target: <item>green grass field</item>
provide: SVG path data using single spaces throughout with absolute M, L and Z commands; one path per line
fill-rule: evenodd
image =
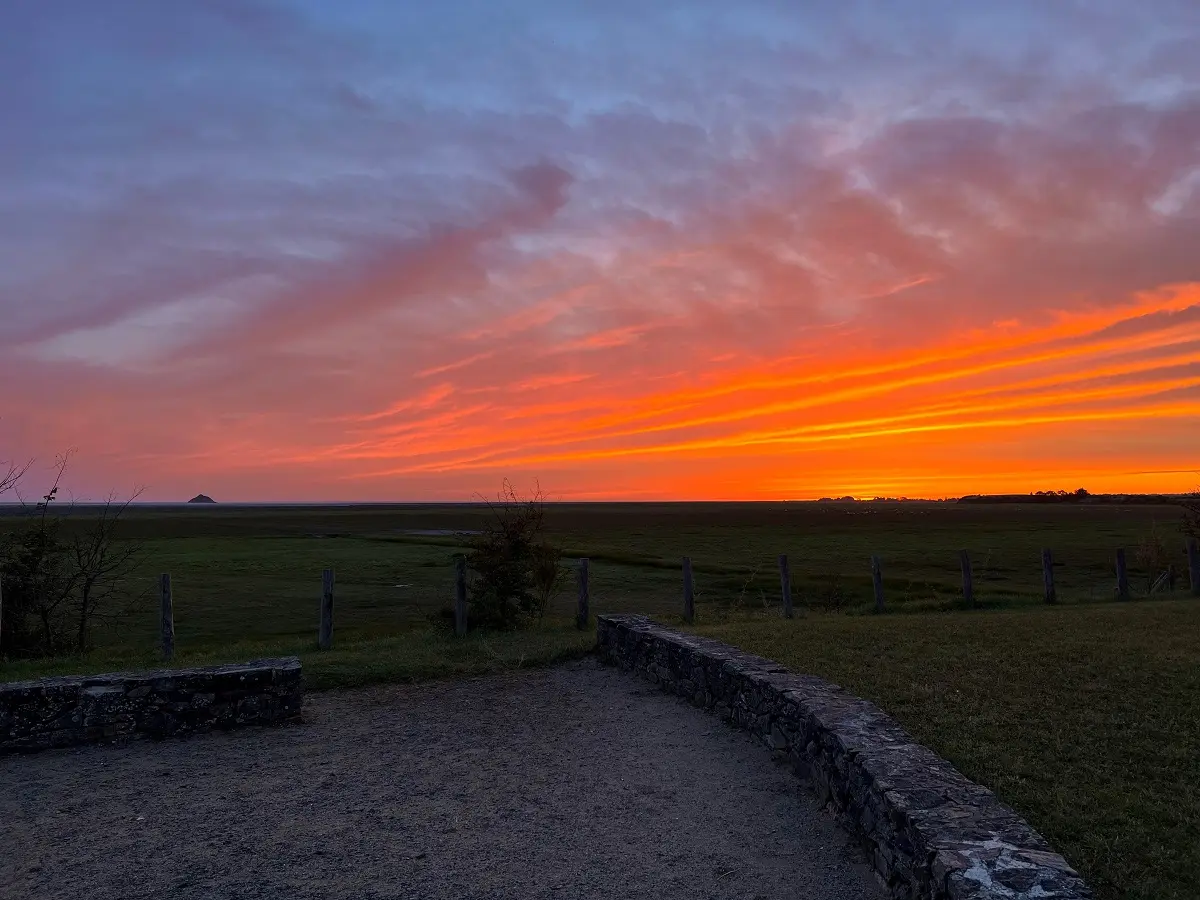
M 1149 506 L 979 506 L 948 504 L 767 504 L 555 505 L 548 522 L 570 557 L 590 556 L 592 609 L 675 615 L 681 604 L 680 558 L 693 557 L 699 620 L 719 620 L 780 604 L 777 555 L 789 554 L 797 603 L 820 605 L 835 602 L 851 613 L 870 610 L 870 555 L 881 555 L 889 610 L 906 612 L 955 609 L 961 605 L 958 551 L 971 549 L 978 602 L 986 608 L 1040 605 L 1042 546 L 1054 548 L 1059 596 L 1065 605 L 1113 600 L 1113 553 L 1121 545 L 1129 550 L 1134 591 L 1146 591 L 1145 576 L 1133 560 L 1133 548 L 1153 532 L 1162 536 L 1184 572 L 1178 508 Z M 100 657 L 153 652 L 157 634 L 157 574 L 172 574 L 178 649 L 182 652 L 218 653 L 237 641 L 315 641 L 322 568 L 333 567 L 337 578 L 336 632 L 340 639 L 394 637 L 426 624 L 429 613 L 448 603 L 452 592 L 452 557 L 461 541 L 448 534 L 423 534 L 477 529 L 482 513 L 472 506 L 264 508 L 217 507 L 133 509 L 125 534 L 144 543 L 144 561 L 125 598 L 128 613 L 94 636 Z M 570 584 L 551 615 L 571 617 L 574 603 Z M 18 526 L 17 518 L 0 515 L 0 532 Z
M 570 557 L 589 556 L 593 612 L 638 611 L 680 625 L 682 555 L 694 559 L 698 630 L 831 680 L 879 704 L 925 742 L 1023 813 L 1096 886 L 1100 900 L 1195 900 L 1200 894 L 1200 602 L 1189 598 L 1184 574 L 1173 599 L 1146 599 L 1147 575 L 1135 562 L 1134 548 L 1153 534 L 1162 538 L 1178 571 L 1185 572 L 1179 509 L 1167 506 L 884 504 L 779 504 L 555 505 L 548 522 Z M 96 649 L 84 659 L 0 662 L 0 682 L 49 674 L 158 666 L 156 574 L 169 571 L 174 581 L 177 666 L 297 653 L 311 689 L 456 676 L 544 664 L 588 652 L 595 635 L 574 630 L 571 585 L 541 626 L 513 634 L 455 638 L 429 624 L 429 615 L 450 601 L 457 538 L 445 532 L 478 528 L 481 511 L 469 506 L 406 507 L 137 509 L 128 521 L 127 536 L 144 542 L 144 563 L 130 587 L 127 615 L 96 634 Z M 321 569 L 336 569 L 335 650 L 320 654 L 315 648 Z M 777 558 L 788 553 L 801 619 L 781 619 Z M 1129 551 L 1134 602 L 1115 602 L 1113 556 L 1119 546 Z M 870 555 L 883 558 L 888 615 L 871 616 Z M 979 609 L 962 609 L 958 554 L 971 550 Z M 1053 548 L 1060 605 L 1043 604 L 1040 550 Z M 0 533 L 18 522 L 0 515 Z

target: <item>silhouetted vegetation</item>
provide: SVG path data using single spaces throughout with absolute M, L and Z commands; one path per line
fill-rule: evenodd
M 1188 536 L 1200 539 L 1200 491 L 1185 497 L 1181 504 L 1183 508 L 1183 517 L 1182 530 Z
M 118 599 L 128 598 L 125 582 L 136 568 L 141 548 L 139 543 L 117 541 L 120 523 L 132 499 L 119 503 L 110 495 L 82 527 L 67 529 L 64 522 L 73 505 L 62 508 L 58 497 L 70 455 L 59 459 L 51 486 L 34 505 L 21 500 L 23 514 L 20 526 L 10 532 L 0 546 L 0 657 L 46 657 L 67 653 L 82 654 L 88 650 L 92 627 L 100 620 L 120 614 Z M 27 469 L 10 469 L 8 489 L 18 492 L 20 479 Z
M 1153 527 L 1142 539 L 1134 550 L 1134 557 L 1139 566 L 1144 570 L 1146 579 L 1146 594 L 1153 592 L 1155 586 L 1164 573 L 1173 557 L 1162 535 L 1157 527 Z
M 1189 495 L 1173 494 L 1094 494 L 1082 488 L 1073 491 L 1057 490 L 1038 491 L 1024 494 L 979 494 L 962 496 L 956 502 L 967 504 L 1081 504 L 1098 505 L 1111 504 L 1144 506 L 1149 505 L 1174 505 L 1185 501 Z
M 472 627 L 510 629 L 542 619 L 548 606 L 561 589 L 565 577 L 562 546 L 549 540 L 546 530 L 546 498 L 538 488 L 530 497 L 520 497 L 507 480 L 495 502 L 487 502 L 489 515 L 479 533 L 470 540 L 466 556 L 468 569 L 471 573 L 469 622 Z

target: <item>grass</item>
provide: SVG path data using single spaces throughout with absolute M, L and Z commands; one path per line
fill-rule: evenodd
M 407 683 L 437 679 L 475 676 L 548 665 L 590 653 L 595 643 L 594 632 L 581 632 L 567 622 L 548 622 L 538 627 L 511 633 L 471 634 L 465 639 L 457 639 L 446 629 L 431 627 L 416 628 L 380 638 L 339 637 L 331 651 L 319 652 L 314 641 L 300 638 L 233 642 L 218 648 L 180 650 L 170 666 L 175 668 L 284 656 L 300 657 L 306 689 L 318 691 L 380 683 Z M 96 651 L 83 658 L 9 662 L 0 672 L 5 682 L 46 676 L 163 668 L 162 660 L 152 651 L 138 653 L 111 649 Z
M 788 552 L 797 603 L 821 603 L 833 597 L 851 614 L 871 610 L 869 556 L 882 555 L 889 611 L 920 612 L 960 608 L 958 554 L 963 545 L 973 549 L 977 602 L 984 608 L 1040 606 L 1040 547 L 1054 547 L 1059 592 L 1063 605 L 1108 601 L 1112 597 L 1114 548 L 1132 547 L 1155 530 L 1171 541 L 1181 514 L 1177 507 L 1084 505 L 828 504 L 711 504 L 555 504 L 547 524 L 572 558 L 591 558 L 591 606 L 595 612 L 635 611 L 677 617 L 681 602 L 679 560 L 692 556 L 699 622 L 735 621 L 780 605 L 776 556 Z M 177 652 L 181 661 L 242 658 L 260 644 L 305 653 L 315 640 L 322 568 L 336 570 L 335 650 L 389 641 L 400 647 L 438 646 L 428 619 L 452 599 L 452 556 L 463 544 L 452 532 L 478 529 L 484 511 L 471 505 L 331 507 L 134 507 L 124 525 L 127 538 L 144 543 L 143 561 L 121 601 L 122 614 L 93 632 L 94 651 L 83 659 L 26 663 L 0 661 L 0 681 L 62 670 L 92 671 L 153 663 L 158 639 L 157 574 L 172 574 Z M 570 587 L 549 612 L 563 621 L 574 614 Z M 21 527 L 20 517 L 0 514 L 0 535 Z M 447 670 L 425 661 L 403 678 Z M 1133 565 L 1131 575 L 1135 587 L 1146 579 Z M 369 652 L 354 657 L 369 671 Z M 554 655 L 543 647 L 529 657 Z
M 706 620 L 779 605 L 777 554 L 789 553 L 796 600 L 813 603 L 835 595 L 850 613 L 871 609 L 869 556 L 881 555 L 889 610 L 912 612 L 955 609 L 961 605 L 958 553 L 963 546 L 972 549 L 978 602 L 986 608 L 1039 605 L 1041 589 L 1040 548 L 1054 547 L 1059 594 L 1064 605 L 1111 600 L 1113 551 L 1121 545 L 1130 549 L 1132 583 L 1144 590 L 1145 575 L 1134 563 L 1132 549 L 1155 529 L 1182 555 L 1178 508 L 1153 506 L 889 504 L 773 504 L 564 504 L 551 507 L 548 523 L 571 557 L 590 556 L 592 609 L 674 615 L 680 606 L 680 557 L 690 555 L 694 564 L 698 614 Z M 389 637 L 425 627 L 430 615 L 452 597 L 452 556 L 462 542 L 452 536 L 411 533 L 478 529 L 482 514 L 477 506 L 439 506 L 134 508 L 124 533 L 144 543 L 144 560 L 125 597 L 126 614 L 94 635 L 99 653 L 152 654 L 157 637 L 156 575 L 172 574 L 177 649 L 213 653 L 240 641 L 306 640 L 315 634 L 322 568 L 337 570 L 337 634 L 355 639 Z M 551 613 L 565 618 L 572 613 L 569 589 Z M 21 525 L 18 517 L 0 515 L 0 535 Z
M 1200 603 L 1182 600 L 919 616 L 848 617 L 823 615 L 787 622 L 776 618 L 701 627 L 695 630 L 778 661 L 798 671 L 820 675 L 877 704 L 896 718 L 917 738 L 1022 813 L 1091 883 L 1101 900 L 1190 900 L 1200 897 Z

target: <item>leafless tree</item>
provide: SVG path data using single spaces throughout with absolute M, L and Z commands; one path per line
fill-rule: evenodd
M 9 650 L 46 655 L 73 651 L 81 654 L 87 650 L 90 631 L 97 620 L 114 617 L 122 612 L 112 601 L 125 592 L 125 583 L 136 568 L 143 550 L 140 543 L 120 540 L 119 530 L 123 517 L 142 491 L 137 490 L 124 502 L 109 494 L 93 517 L 85 514 L 64 528 L 65 517 L 79 511 L 73 499 L 63 505 L 57 499 L 73 452 L 57 458 L 50 488 L 34 503 L 16 491 L 26 516 L 24 529 L 11 537 L 3 551 L 3 567 L 6 577 L 6 619 L 4 633 Z
M 11 587 L 7 590 L 11 624 L 20 617 L 31 615 L 36 619 L 40 628 L 39 644 L 42 654 L 50 655 L 66 649 L 62 624 L 66 606 L 76 587 L 76 579 L 65 556 L 61 539 L 61 518 L 54 506 L 71 454 L 67 453 L 57 458 L 51 487 L 33 504 L 14 488 L 28 519 L 26 529 L 11 540 L 7 553 L 6 572 Z M 13 641 L 17 636 L 11 627 L 7 629 Z
M 114 596 L 123 592 L 128 577 L 136 569 L 144 549 L 140 542 L 118 541 L 117 534 L 121 521 L 130 505 L 142 494 L 139 488 L 127 500 L 118 501 L 112 493 L 105 500 L 98 514 L 85 531 L 74 535 L 70 546 L 76 591 L 72 602 L 76 624 L 76 652 L 83 653 L 88 649 L 88 637 L 91 627 L 98 618 L 108 618 L 120 613 L 110 602 Z

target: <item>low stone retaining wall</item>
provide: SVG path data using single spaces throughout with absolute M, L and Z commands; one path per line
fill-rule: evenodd
M 674 632 L 639 615 L 598 616 L 598 649 L 602 659 L 640 673 L 666 690 L 720 714 L 727 721 L 754 734 L 779 756 L 785 756 L 851 832 L 860 838 L 881 880 L 896 898 L 931 900 L 1088 900 L 1093 894 L 1062 857 L 1016 813 L 908 735 L 896 722 L 872 705 L 817 677 L 793 674 L 780 665 L 713 640 Z
M 300 721 L 302 700 L 301 664 L 294 658 L 268 659 L 241 664 L 139 673 L 59 677 L 0 685 L 0 752 L 25 752 L 139 736 L 162 737 L 251 725 L 280 724 Z

